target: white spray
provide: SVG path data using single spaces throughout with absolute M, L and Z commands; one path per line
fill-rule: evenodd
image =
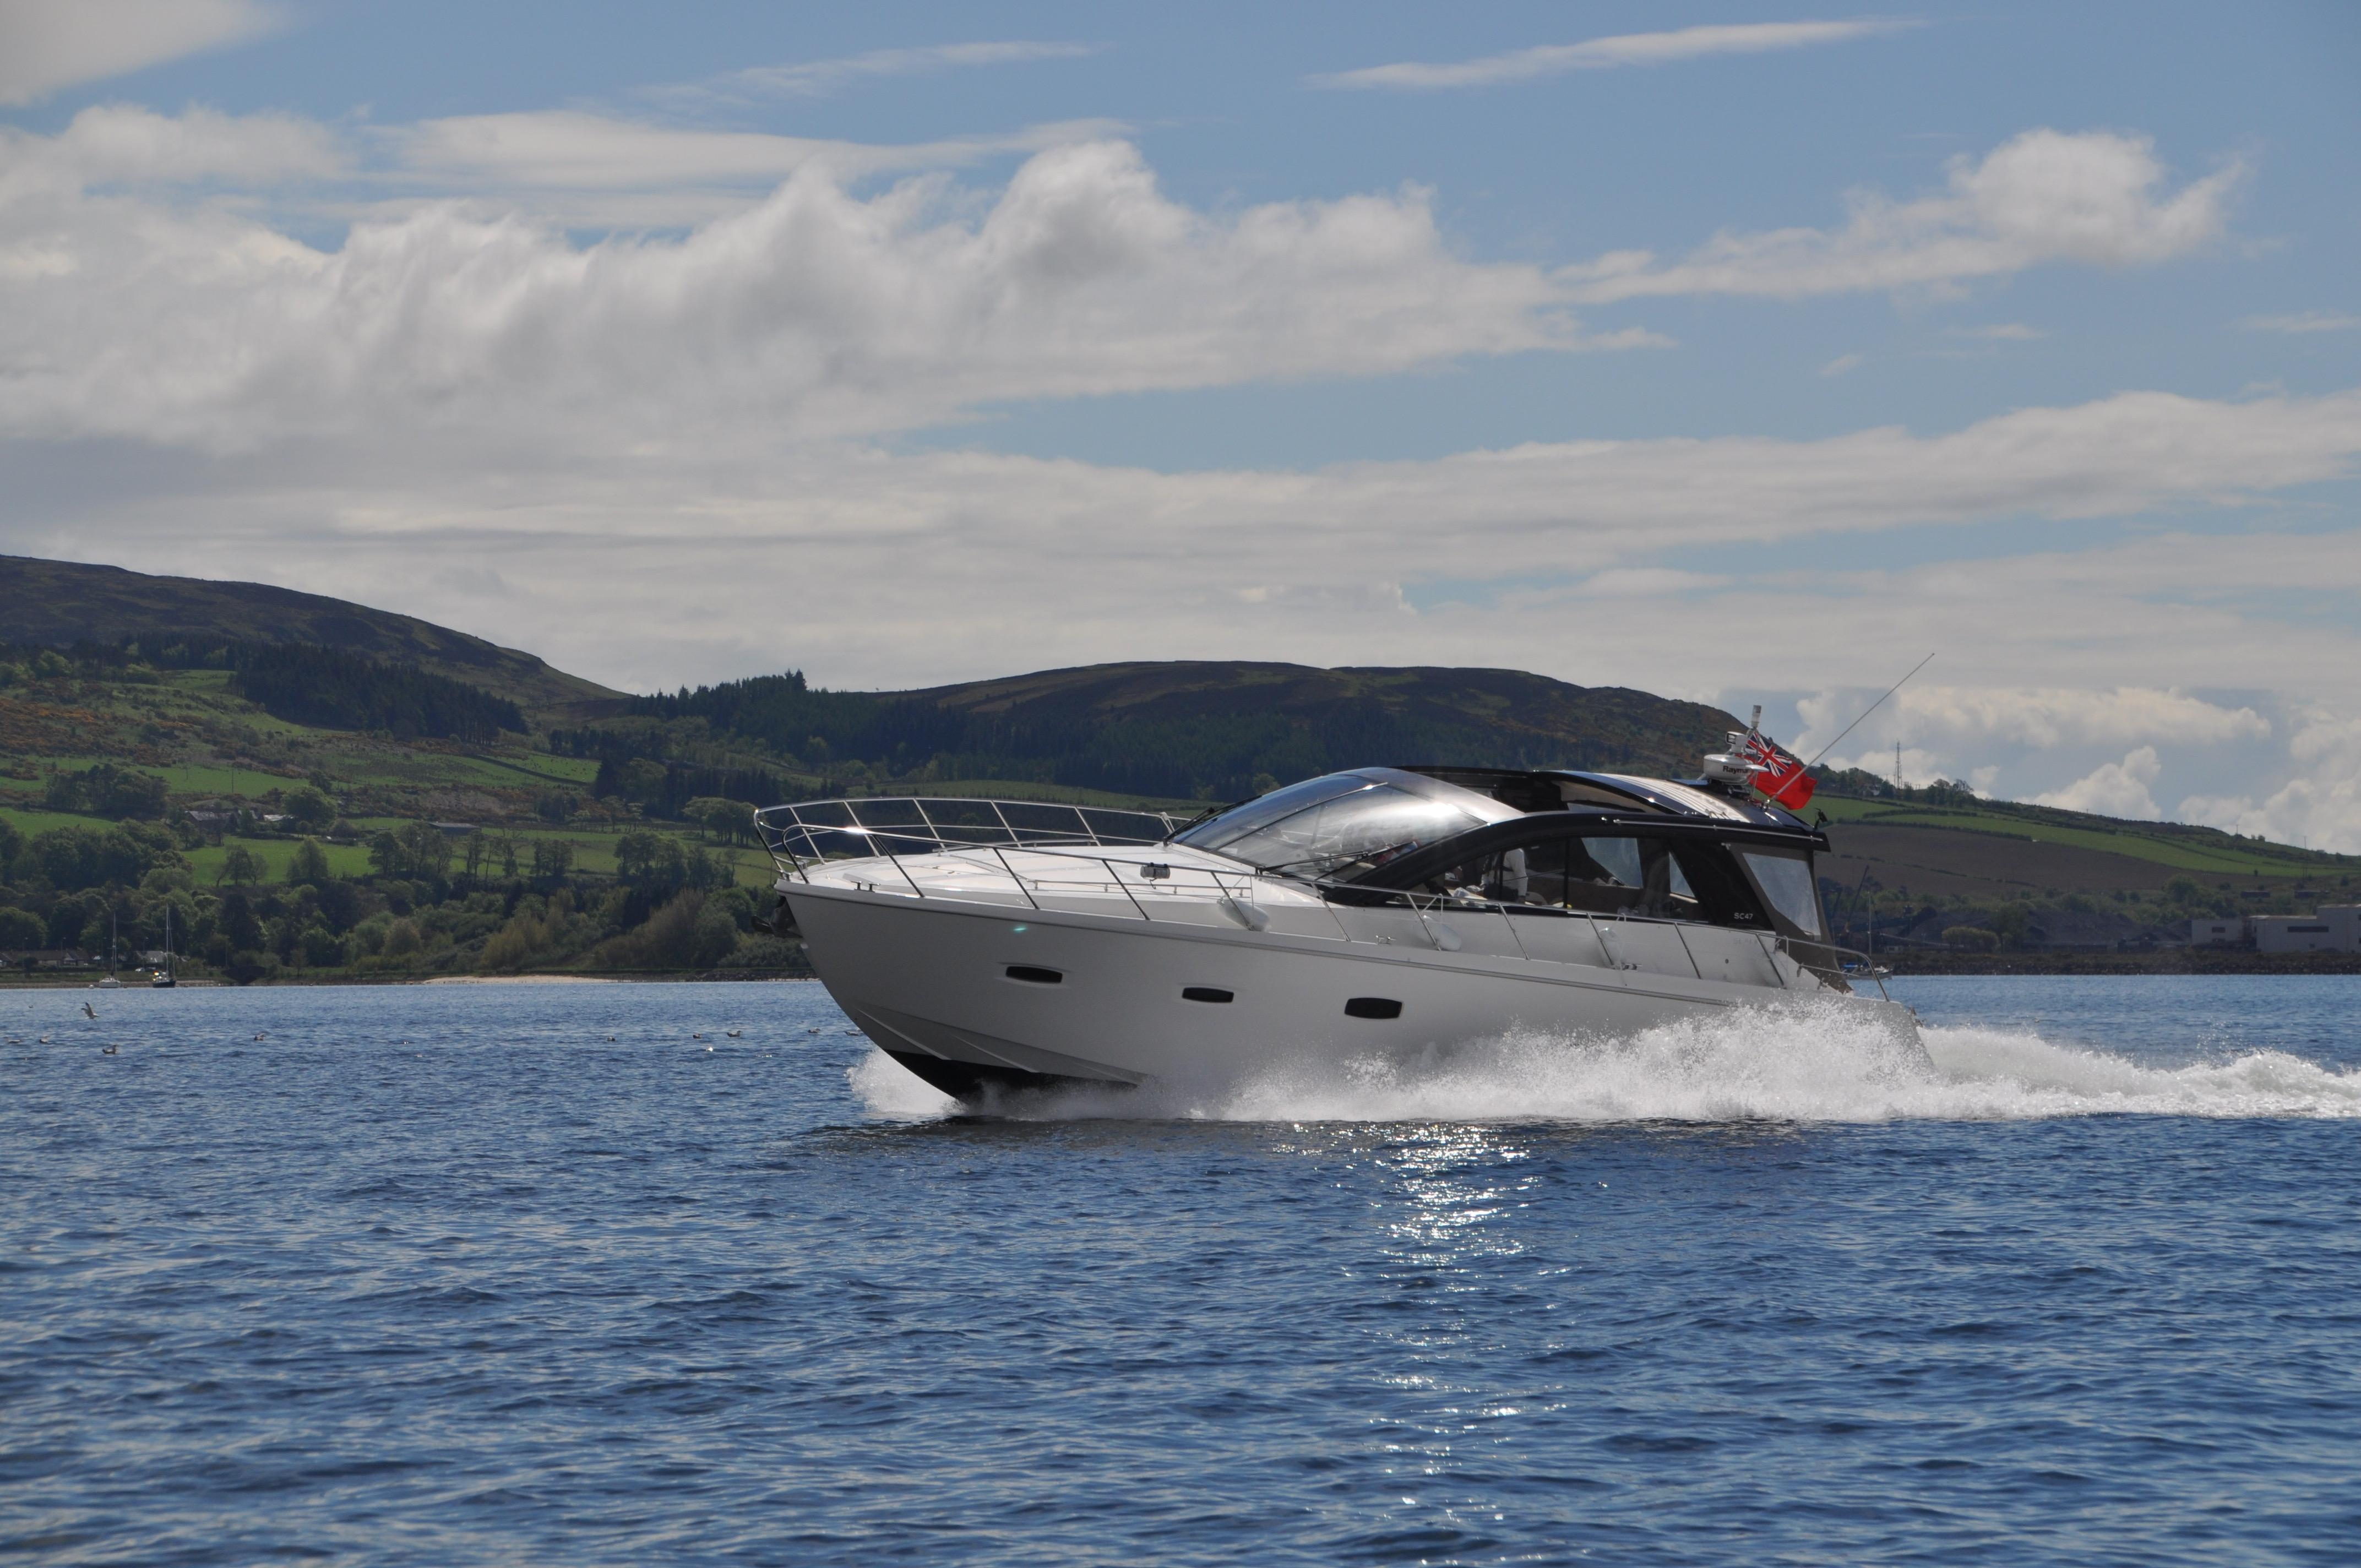
M 2117 1055 L 2049 1042 L 2028 1032 L 1977 1027 L 1927 1027 L 1924 1058 L 1881 1028 L 1830 1010 L 1828 1014 L 1741 1014 L 1662 1026 L 1625 1039 L 1595 1039 L 1520 1031 L 1407 1063 L 1367 1059 L 1278 1070 L 1212 1096 L 1155 1090 L 1019 1097 L 999 1112 L 1020 1119 L 1141 1118 L 1268 1122 L 1727 1122 L 1747 1120 L 1867 1123 L 1908 1119 L 2014 1120 L 2111 1113 L 2243 1117 L 2361 1117 L 2361 1072 L 2342 1072 L 2278 1051 L 2251 1052 L 2204 1065 L 2152 1068 Z M 954 1113 L 958 1107 L 874 1051 L 848 1072 L 851 1087 L 873 1115 L 904 1120 Z

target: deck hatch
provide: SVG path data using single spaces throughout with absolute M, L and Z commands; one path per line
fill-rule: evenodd
M 1182 998 L 1187 1001 L 1208 1003 L 1229 1003 L 1235 1000 L 1235 993 L 1229 990 L 1204 986 L 1185 986 L 1181 992 Z
M 1345 1005 L 1345 1015 L 1356 1018 L 1382 1020 L 1398 1019 L 1401 1014 L 1404 1006 L 1400 1000 L 1377 997 L 1356 997 L 1347 1000 Z
M 1005 971 L 1008 979 L 1030 984 L 1055 985 L 1062 982 L 1063 973 L 1056 970 L 1028 965 L 1007 965 Z

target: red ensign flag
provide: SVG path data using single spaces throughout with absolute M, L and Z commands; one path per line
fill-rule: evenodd
M 1752 780 L 1754 788 L 1790 811 L 1798 811 L 1809 802 L 1817 785 L 1801 760 L 1759 733 L 1749 736 L 1746 748 L 1748 758 L 1765 769 Z

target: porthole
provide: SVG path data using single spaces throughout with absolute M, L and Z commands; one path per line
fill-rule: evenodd
M 1345 1013 L 1350 1017 L 1378 1020 L 1398 1019 L 1401 1014 L 1404 1006 L 1400 1000 L 1377 997 L 1356 997 L 1348 1000 L 1345 1005 Z
M 1181 994 L 1183 999 L 1192 1002 L 1209 1003 L 1231 1003 L 1235 999 L 1235 993 L 1229 990 L 1202 986 L 1187 986 L 1182 989 Z
M 1063 977 L 1061 971 L 1051 969 L 1027 965 L 1008 965 L 1005 971 L 1007 979 L 1030 984 L 1055 985 L 1061 983 Z

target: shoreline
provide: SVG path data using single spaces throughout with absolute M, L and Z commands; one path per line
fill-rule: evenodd
M 2249 951 L 2168 949 L 2150 953 L 2089 951 L 2004 953 L 1894 953 L 1876 956 L 1891 970 L 1889 977 L 1987 975 L 2076 975 L 2111 977 L 2140 975 L 2361 975 L 2361 953 L 2261 954 Z
M 485 975 L 456 973 L 295 976 L 258 981 L 242 989 L 439 984 L 552 984 L 642 982 L 818 982 L 815 972 L 792 970 L 708 970 L 701 971 L 649 971 L 563 972 Z M 0 977 L 0 995 L 17 991 L 53 990 L 82 991 L 102 989 L 92 980 L 76 976 L 9 976 Z M 232 981 L 216 977 L 182 979 L 175 987 L 153 987 L 144 981 L 126 981 L 119 989 L 121 992 L 193 989 L 241 989 Z

